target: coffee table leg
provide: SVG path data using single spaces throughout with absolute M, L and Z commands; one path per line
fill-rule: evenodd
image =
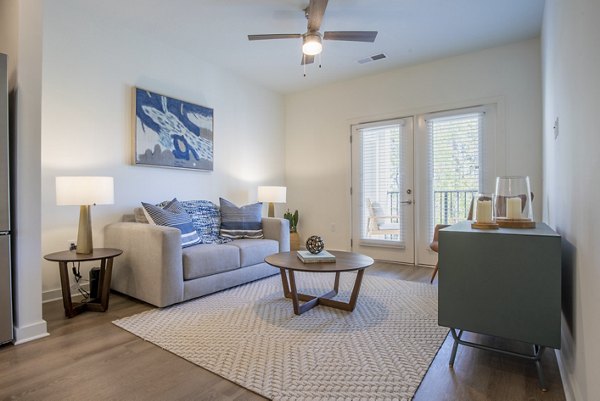
M 320 304 L 331 307 L 347 311 L 353 311 L 356 305 L 364 273 L 364 269 L 358 270 L 350 299 L 348 303 L 330 299 L 338 294 L 340 278 L 340 272 L 336 272 L 334 283 L 334 290 L 320 296 L 313 296 L 298 293 L 295 278 L 294 271 L 290 269 L 280 268 L 280 273 L 282 281 L 284 296 L 292 299 L 294 312 L 297 316 Z M 302 305 L 298 302 L 301 300 L 306 302 Z M 289 277 L 289 286 L 288 283 L 288 275 Z
M 364 269 L 362 269 L 358 271 L 356 279 L 349 303 L 350 311 L 353 311 L 355 307 L 360 290 L 363 276 L 364 274 Z
M 298 296 L 295 280 L 294 272 L 293 270 L 289 270 L 288 275 L 289 273 L 289 278 L 291 290 L 290 293 L 293 304 L 294 313 L 297 315 L 301 315 Z
M 335 275 L 334 288 L 335 294 L 337 294 L 339 289 L 340 276 L 340 272 L 336 272 Z
M 289 298 L 290 298 L 290 292 L 288 284 L 288 280 L 286 274 L 286 269 L 282 268 L 280 268 L 280 273 L 282 281 L 283 290 L 284 294 L 284 297 Z
M 352 312 L 355 308 L 356 304 L 360 290 L 364 273 L 364 269 L 360 269 L 357 273 L 354 286 L 351 295 L 349 302 L 342 302 L 337 300 L 327 299 L 330 297 L 323 297 L 319 298 L 319 304 L 334 308 Z

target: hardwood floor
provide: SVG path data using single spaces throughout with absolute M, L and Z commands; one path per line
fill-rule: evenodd
M 131 334 L 113 325 L 112 320 L 138 313 L 153 307 L 114 293 L 110 296 L 110 309 L 104 313 L 87 312 L 72 319 L 65 319 L 61 301 L 51 302 L 43 305 L 44 317 L 48 323 L 49 337 L 17 346 L 8 345 L 0 348 L 0 400 L 248 400 L 262 400 L 263 398 Z M 431 366 L 415 396 L 414 401 L 450 400 L 471 401 L 490 400 L 549 400 L 554 401 L 565 400 L 564 393 L 554 353 L 550 350 L 543 355 L 543 366 L 549 388 L 548 393 L 541 392 L 538 387 L 535 366 L 531 362 L 465 347 L 459 347 L 454 368 L 447 366 L 452 344 L 447 338 Z M 378 263 L 366 273 L 393 278 L 428 283 L 432 269 Z M 524 344 L 506 342 L 481 336 L 472 335 L 466 338 L 525 352 Z

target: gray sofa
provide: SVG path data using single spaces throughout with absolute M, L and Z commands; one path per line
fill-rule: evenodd
M 262 218 L 264 239 L 240 239 L 224 244 L 200 244 L 181 249 L 181 232 L 176 228 L 134 222 L 133 217 L 125 217 L 123 222 L 113 223 L 106 226 L 104 232 L 104 242 L 106 247 L 122 249 L 124 254 L 114 259 L 111 285 L 112 289 L 159 307 L 163 307 L 202 296 L 278 273 L 278 270 L 265 263 L 264 258 L 268 255 L 289 250 L 289 220 L 274 218 Z

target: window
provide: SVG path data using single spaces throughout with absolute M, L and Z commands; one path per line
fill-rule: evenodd
M 363 232 L 361 236 L 364 239 L 371 239 L 398 240 L 400 235 L 399 224 L 398 206 L 397 201 L 401 178 L 399 166 L 400 148 L 400 125 L 392 125 L 361 129 L 361 148 L 362 172 L 361 189 L 366 207 L 363 211 Z M 376 219 L 377 215 L 383 217 Z M 393 216 L 384 218 L 383 216 Z
M 473 196 L 480 191 L 482 181 L 481 156 L 484 112 L 474 112 L 476 113 L 458 114 L 426 118 L 429 141 L 429 180 L 431 187 L 431 223 L 429 229 L 432 234 L 435 224 L 453 224 L 467 218 Z

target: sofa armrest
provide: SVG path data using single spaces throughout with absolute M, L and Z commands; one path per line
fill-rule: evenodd
M 141 223 L 123 222 L 108 224 L 104 230 L 104 236 L 105 246 L 124 250 L 123 254 L 114 260 L 111 288 L 156 306 L 162 307 L 183 301 L 183 278 L 181 232 L 176 228 Z
M 264 238 L 269 239 L 277 240 L 279 243 L 279 252 L 286 252 L 290 250 L 289 220 L 281 218 L 270 218 L 262 218 L 262 223 Z

